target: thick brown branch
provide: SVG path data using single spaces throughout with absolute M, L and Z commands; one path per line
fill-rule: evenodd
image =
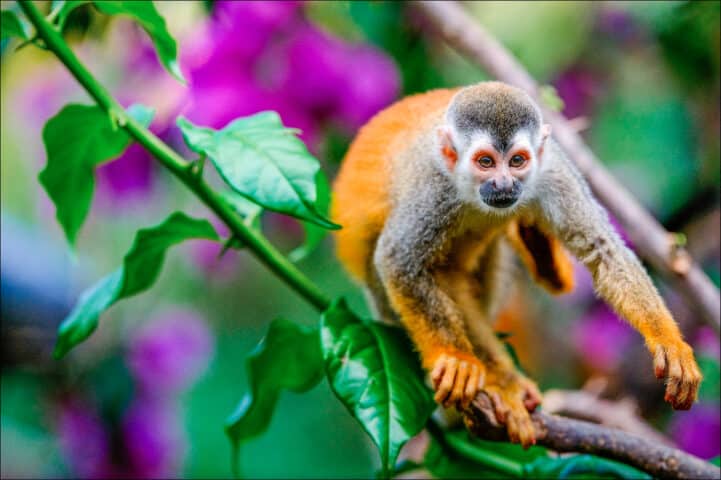
M 708 462 L 673 448 L 629 433 L 583 421 L 566 418 L 542 412 L 537 412 L 531 415 L 537 431 L 537 444 L 558 452 L 574 452 L 587 453 L 619 461 L 637 468 L 650 474 L 655 478 L 670 479 L 690 479 L 694 478 L 713 479 L 721 478 L 721 470 Z M 483 439 L 502 441 L 508 440 L 505 429 L 496 422 L 490 399 L 484 394 L 480 394 L 466 413 L 466 424 L 471 432 Z
M 667 279 L 685 297 L 692 308 L 710 325 L 717 331 L 721 331 L 721 316 L 719 291 L 683 248 L 676 245 L 671 234 L 664 229 L 653 216 L 640 205 L 597 159 L 576 131 L 562 115 L 544 107 L 543 112 L 547 122 L 551 124 L 554 137 L 584 175 L 596 195 L 622 224 L 640 255 Z M 412 4 L 424 21 L 450 45 L 498 79 L 526 90 L 541 104 L 538 84 L 509 52 L 493 36 L 467 15 L 461 6 L 455 2 L 439 1 L 420 1 Z

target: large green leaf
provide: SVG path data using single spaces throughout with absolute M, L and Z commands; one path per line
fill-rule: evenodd
M 167 29 L 166 23 L 151 1 L 139 0 L 119 1 L 103 0 L 94 2 L 95 7 L 103 13 L 113 15 L 117 14 L 130 16 L 143 28 L 150 37 L 154 45 L 159 58 L 164 67 L 181 82 L 186 82 L 179 67 L 177 59 L 177 46 L 176 42 Z
M 27 32 L 21 21 L 14 12 L 7 10 L 3 10 L 0 14 L 0 39 L 4 39 L 12 37 L 17 37 L 24 40 L 27 40 L 28 36 Z
M 389 472 L 394 464 L 400 449 L 410 438 L 420 432 L 435 407 L 430 390 L 424 384 L 422 371 L 408 339 L 402 330 L 371 321 L 363 322 L 349 310 L 343 299 L 335 301 L 321 316 L 321 341 L 326 373 L 333 391 L 370 436 L 380 451 L 383 471 Z
M 276 319 L 271 323 L 268 333 L 247 359 L 247 368 L 249 375 L 250 391 L 244 395 L 234 413 L 227 419 L 225 429 L 232 442 L 234 470 L 237 471 L 238 449 L 242 441 L 258 435 L 267 429 L 282 389 L 300 393 L 308 390 L 317 384 L 323 376 L 323 362 L 319 342 L 318 330 L 302 327 L 284 319 Z
M 219 240 L 218 235 L 208 221 L 189 217 L 181 212 L 175 212 L 159 225 L 138 231 L 132 246 L 125 256 L 121 267 L 84 292 L 69 315 L 60 326 L 54 354 L 56 358 L 62 357 L 73 347 L 87 338 L 97 327 L 100 314 L 119 300 L 139 293 L 148 288 L 155 282 L 161 270 L 166 251 L 169 247 L 189 239 L 202 239 Z
M 303 243 L 288 254 L 288 258 L 293 262 L 297 262 L 305 258 L 314 251 L 326 236 L 327 230 L 317 226 L 313 223 L 304 221 L 302 223 L 305 233 L 305 238 Z M 319 213 L 326 216 L 330 205 L 330 187 L 324 174 L 319 170 L 316 182 L 318 187 L 317 194 L 317 205 Z
M 197 126 L 181 116 L 177 121 L 186 142 L 191 149 L 210 158 L 227 184 L 234 190 L 267 209 L 290 215 L 326 228 L 340 228 L 321 215 L 323 199 L 319 193 L 323 186 L 318 183 L 322 175 L 319 163 L 309 152 L 301 140 L 295 135 L 298 131 L 284 127 L 277 112 L 266 111 L 247 117 L 237 119 L 220 130 Z
M 40 173 L 39 180 L 56 206 L 56 216 L 63 229 L 70 244 L 74 245 L 80 228 L 90 209 L 94 187 L 94 168 L 104 162 L 119 157 L 132 140 L 125 130 L 117 128 L 111 121 L 109 115 L 97 106 L 72 104 L 66 106 L 47 122 L 43 130 L 43 140 L 46 148 L 47 162 L 45 169 Z M 153 114 L 152 110 L 140 104 L 135 104 L 128 108 L 127 113 L 145 125 L 149 125 Z

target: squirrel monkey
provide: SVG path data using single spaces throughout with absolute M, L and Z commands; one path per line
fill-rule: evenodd
M 491 397 L 497 420 L 506 425 L 510 439 L 527 447 L 536 441 L 529 413 L 542 402 L 537 385 L 519 372 L 491 327 L 510 285 L 511 250 L 516 250 L 536 281 L 553 293 L 569 292 L 573 287 L 572 265 L 566 250 L 578 258 L 591 272 L 597 293 L 642 334 L 654 360 L 655 376 L 667 379 L 665 398 L 676 409 L 689 409 L 695 399 L 701 377 L 693 353 L 636 256 L 625 246 L 578 171 L 549 136 L 551 127 L 542 123 L 541 111 L 526 92 L 499 82 L 484 82 L 459 89 L 441 89 L 408 97 L 383 110 L 365 125 L 352 143 L 334 184 L 332 217 L 345 227 L 335 234 L 338 257 L 350 273 L 365 285 L 376 314 L 385 321 L 399 320 L 412 339 L 435 389 L 435 400 L 447 407 L 466 408 L 481 389 Z

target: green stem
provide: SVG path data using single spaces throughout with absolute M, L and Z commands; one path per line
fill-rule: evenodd
M 115 99 L 93 76 L 78 59 L 61 36 L 43 16 L 31 1 L 18 1 L 19 5 L 35 28 L 38 36 L 43 39 L 48 49 L 53 52 L 102 109 L 124 121 L 123 128 L 140 144 L 189 188 L 218 216 L 255 256 L 305 299 L 321 311 L 328 308 L 330 301 L 321 290 L 263 236 L 245 225 L 242 219 L 225 200 L 204 181 L 192 175 L 189 168 L 190 163 L 183 158 L 149 130 L 131 117 Z

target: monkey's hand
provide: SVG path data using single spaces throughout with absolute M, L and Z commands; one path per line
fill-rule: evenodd
M 495 415 L 498 422 L 506 426 L 509 438 L 513 443 L 520 443 L 525 449 L 536 443 L 536 433 L 529 414 L 541 403 L 542 397 L 535 383 L 516 371 L 499 368 L 495 368 L 488 371 L 486 383 L 483 389 L 491 398 Z
M 654 368 L 656 377 L 666 379 L 666 390 L 664 399 L 671 404 L 674 409 L 681 410 L 688 410 L 696 399 L 699 386 L 702 376 L 695 360 L 692 349 L 686 342 L 679 338 L 673 341 L 666 341 L 648 345 L 654 357 Z
M 475 397 L 483 385 L 485 376 L 485 366 L 474 355 L 454 350 L 446 350 L 438 356 L 434 363 L 430 376 L 435 392 L 435 401 L 447 408 L 453 405 L 466 408 Z

